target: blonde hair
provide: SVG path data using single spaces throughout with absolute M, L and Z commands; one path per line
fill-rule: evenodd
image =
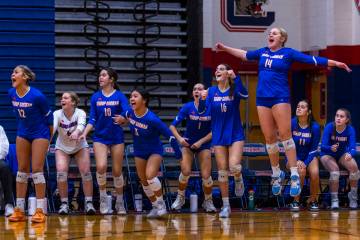
M 286 30 L 284 28 L 280 27 L 276 27 L 276 29 L 278 29 L 280 33 L 280 35 L 284 38 L 284 42 L 282 43 L 282 47 L 284 47 L 286 42 L 287 42 L 288 38 L 288 34 Z
M 29 84 L 30 81 L 34 81 L 36 77 L 35 73 L 27 66 L 25 65 L 19 65 L 15 67 L 16 68 L 14 69 L 19 68 L 23 71 L 23 73 L 27 79 L 27 82 L 25 83 Z
M 72 101 L 73 102 L 75 103 L 75 107 L 77 107 L 80 101 L 80 99 L 76 93 L 72 91 L 70 91 L 62 93 L 65 94 L 65 93 L 69 94 Z

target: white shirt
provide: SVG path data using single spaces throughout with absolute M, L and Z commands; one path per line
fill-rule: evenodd
M 6 155 L 7 156 L 9 149 L 9 142 L 4 130 L 2 126 L 0 126 L 0 159 L 5 159 Z
M 70 120 L 65 115 L 62 109 L 58 110 L 53 113 L 54 119 L 54 133 L 58 130 L 58 136 L 56 142 L 56 149 L 60 149 L 69 154 L 72 154 L 83 148 L 88 146 L 86 139 L 79 142 L 74 140 L 70 139 L 70 135 L 77 129 L 82 132 L 86 125 L 86 114 L 82 109 L 75 108 L 75 110 Z

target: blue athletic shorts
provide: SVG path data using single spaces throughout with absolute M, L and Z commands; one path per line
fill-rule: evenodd
M 256 100 L 256 106 L 261 106 L 269 108 L 271 108 L 275 105 L 282 103 L 286 103 L 290 104 L 290 100 L 289 98 L 285 98 L 261 97 L 257 97 Z
M 48 128 L 44 128 L 43 130 L 35 134 L 27 134 L 22 133 L 17 135 L 17 136 L 25 139 L 31 142 L 36 139 L 46 139 L 50 141 L 50 129 Z

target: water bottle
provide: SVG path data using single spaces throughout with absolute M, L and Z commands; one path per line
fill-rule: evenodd
M 37 206 L 36 201 L 36 197 L 29 197 L 28 200 L 28 215 L 31 216 L 35 214 L 36 208 Z
M 136 212 L 142 212 L 142 194 L 136 194 L 134 195 L 135 201 L 135 208 Z
M 250 210 L 254 210 L 255 208 L 255 203 L 254 194 L 254 190 L 250 189 L 252 190 L 249 190 L 248 195 L 248 209 Z
M 197 212 L 198 210 L 198 195 L 196 193 L 192 193 L 190 196 L 190 212 Z

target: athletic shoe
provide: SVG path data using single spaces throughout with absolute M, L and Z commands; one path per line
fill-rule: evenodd
M 241 173 L 240 178 L 236 179 L 235 180 L 235 195 L 238 197 L 242 197 L 245 191 L 245 188 L 242 175 Z
M 31 221 L 33 223 L 44 223 L 46 219 L 46 215 L 44 213 L 42 208 L 37 208 L 35 214 L 32 216 Z
M 276 196 L 281 194 L 282 187 L 282 183 L 285 177 L 285 173 L 282 171 L 280 171 L 280 175 L 275 177 L 273 175 L 272 179 L 272 183 L 271 181 L 272 187 L 272 191 L 273 195 L 275 195 Z
M 87 201 L 89 202 L 86 202 L 85 207 L 85 213 L 88 215 L 93 215 L 97 212 L 96 211 L 94 207 L 92 202 L 91 201 Z
M 356 209 L 358 206 L 358 201 L 357 203 L 358 199 L 357 196 L 350 191 L 348 194 L 349 203 L 349 207 L 352 209 Z
M 6 204 L 5 207 L 5 216 L 7 217 L 11 216 L 14 212 L 14 208 L 12 204 Z
M 185 203 L 185 197 L 183 195 L 179 194 L 177 194 L 177 198 L 176 199 L 173 203 L 171 207 L 171 209 L 176 210 L 180 210 Z
M 212 198 L 208 198 L 210 199 L 205 199 L 202 204 L 203 209 L 207 212 L 216 212 L 216 209 L 213 203 L 213 202 Z
M 319 206 L 317 201 L 314 201 L 310 203 L 309 210 L 312 211 L 319 211 Z
M 300 210 L 300 206 L 299 202 L 294 200 L 290 205 L 290 211 L 299 211 Z
M 222 218 L 229 218 L 231 211 L 231 210 L 230 206 L 223 206 L 221 209 L 220 214 L 219 212 L 219 217 Z
M 339 199 L 338 198 L 336 199 L 331 199 L 331 209 L 334 210 L 339 209 Z
M 13 214 L 9 217 L 9 221 L 12 222 L 22 222 L 26 220 L 25 215 L 25 213 L 24 212 L 19 209 L 21 208 L 15 207 Z
M 100 213 L 102 214 L 106 214 L 110 212 L 109 209 L 109 207 L 107 201 L 107 195 L 103 195 L 105 196 L 100 196 Z
M 67 202 L 62 202 L 59 209 L 58 214 L 63 215 L 68 215 L 69 211 L 69 207 Z
M 300 195 L 301 191 L 300 183 L 300 179 L 298 175 L 292 175 L 291 178 L 290 195 L 290 196 L 295 197 L 299 195 Z
M 127 213 L 125 208 L 123 199 L 117 199 L 115 204 L 115 208 L 117 212 L 117 214 L 121 215 L 125 215 Z

